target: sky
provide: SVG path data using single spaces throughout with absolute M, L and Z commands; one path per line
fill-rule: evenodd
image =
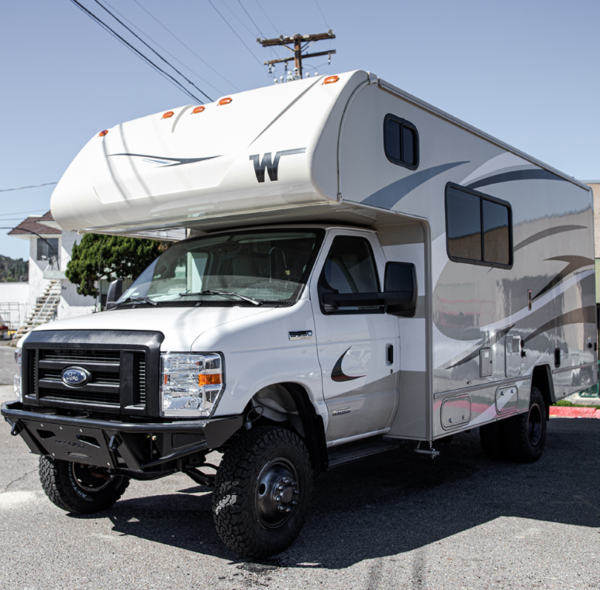
M 182 79 L 104 11 L 104 5 L 213 100 L 237 92 L 273 84 L 273 77 L 283 74 L 281 66 L 270 75 L 261 62 L 288 54 L 286 49 L 262 49 L 255 38 L 334 31 L 336 39 L 315 43 L 311 51 L 337 50 L 329 65 L 326 57 L 306 61 L 310 73 L 331 74 L 359 69 L 367 70 L 412 94 L 560 170 L 581 180 L 600 180 L 600 118 L 597 113 L 600 88 L 598 29 L 600 21 L 599 0 L 452 0 L 369 0 L 169 0 L 76 0 L 167 71 Z M 0 42 L 1 85 L 0 96 L 0 227 L 12 227 L 29 215 L 48 211 L 53 185 L 16 191 L 8 189 L 56 182 L 85 143 L 98 132 L 122 122 L 187 104 L 200 104 L 166 79 L 84 13 L 72 0 L 21 0 L 3 3 Z M 28 258 L 28 241 L 6 236 L 7 230 L 0 230 L 0 254 L 16 258 Z M 203 99 L 198 90 L 183 80 L 184 86 Z

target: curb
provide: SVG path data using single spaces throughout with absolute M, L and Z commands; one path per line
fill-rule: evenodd
M 600 409 L 585 407 L 555 406 L 550 406 L 550 417 L 573 418 L 585 418 L 600 419 Z

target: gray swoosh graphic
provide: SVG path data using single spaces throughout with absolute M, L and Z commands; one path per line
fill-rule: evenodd
M 583 323 L 587 323 L 596 324 L 596 305 L 585 307 L 570 311 L 555 318 L 542 325 L 536 330 L 523 339 L 523 344 L 524 344 L 542 334 L 545 332 L 568 325 Z
M 221 157 L 222 156 L 215 156 L 199 158 L 175 158 L 156 156 L 144 154 L 130 153 L 120 153 L 116 154 L 108 154 L 108 156 L 119 156 L 140 157 L 151 163 L 154 163 L 163 167 L 167 167 L 190 164 Z
M 436 166 L 414 173 L 400 180 L 396 181 L 374 193 L 361 202 L 364 204 L 391 210 L 398 202 L 412 191 L 422 184 L 442 173 L 446 171 L 469 162 L 470 161 L 461 161 Z
M 500 330 L 491 338 L 490 338 L 476 350 L 465 357 L 461 360 L 450 366 L 445 370 L 448 370 L 464 364 L 478 357 L 482 349 L 487 348 L 492 346 L 496 343 L 510 331 L 514 326 L 514 324 Z
M 475 189 L 488 185 L 520 180 L 549 180 L 566 181 L 566 180 L 546 170 L 540 169 L 531 169 L 529 170 L 519 170 L 495 175 L 469 184 L 466 188 Z
M 587 226 L 577 225 L 565 225 L 561 226 L 558 226 L 544 230 L 532 235 L 520 242 L 514 246 L 513 253 L 532 243 L 542 239 L 559 233 L 578 230 L 581 229 L 587 229 Z

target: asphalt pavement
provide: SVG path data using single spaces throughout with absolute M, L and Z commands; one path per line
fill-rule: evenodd
M 413 445 L 340 467 L 317 479 L 311 513 L 298 540 L 291 548 L 273 559 L 257 562 L 239 559 L 222 545 L 213 528 L 210 492 L 181 474 L 153 482 L 132 482 L 122 500 L 109 510 L 82 518 L 65 513 L 46 500 L 37 478 L 37 457 L 29 454 L 19 437 L 10 437 L 7 424 L 0 424 L 0 588 L 15 590 L 88 589 L 285 589 L 465 589 L 600 588 L 600 420 L 555 418 L 550 421 L 546 449 L 541 461 L 529 466 L 487 460 L 480 448 L 477 431 L 457 436 L 451 444 L 440 446 L 441 457 L 433 461 L 412 452 Z M 10 399 L 12 388 L 2 387 L 0 398 Z
M 12 385 L 14 374 L 14 354 L 15 348 L 9 346 L 7 342 L 0 341 L 0 385 Z

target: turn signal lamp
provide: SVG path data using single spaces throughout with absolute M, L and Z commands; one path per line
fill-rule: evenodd
M 163 114 L 162 118 L 165 119 L 171 118 L 174 114 L 174 112 L 172 111 L 168 111 Z
M 108 130 L 105 130 L 101 131 L 98 135 L 100 136 L 98 137 L 103 137 L 107 135 L 109 131 Z
M 203 106 L 199 106 L 195 108 L 194 108 L 192 112 L 192 114 L 195 114 L 203 112 L 205 109 L 205 107 Z
M 219 385 L 222 383 L 221 374 L 199 374 L 198 377 L 198 383 L 200 387 L 207 385 Z
M 326 77 L 323 83 L 326 84 L 330 84 L 335 83 L 339 80 L 339 76 L 336 75 L 332 76 Z
M 232 102 L 232 98 L 230 97 L 220 99 L 218 104 L 222 106 L 222 105 L 226 105 L 231 103 Z

